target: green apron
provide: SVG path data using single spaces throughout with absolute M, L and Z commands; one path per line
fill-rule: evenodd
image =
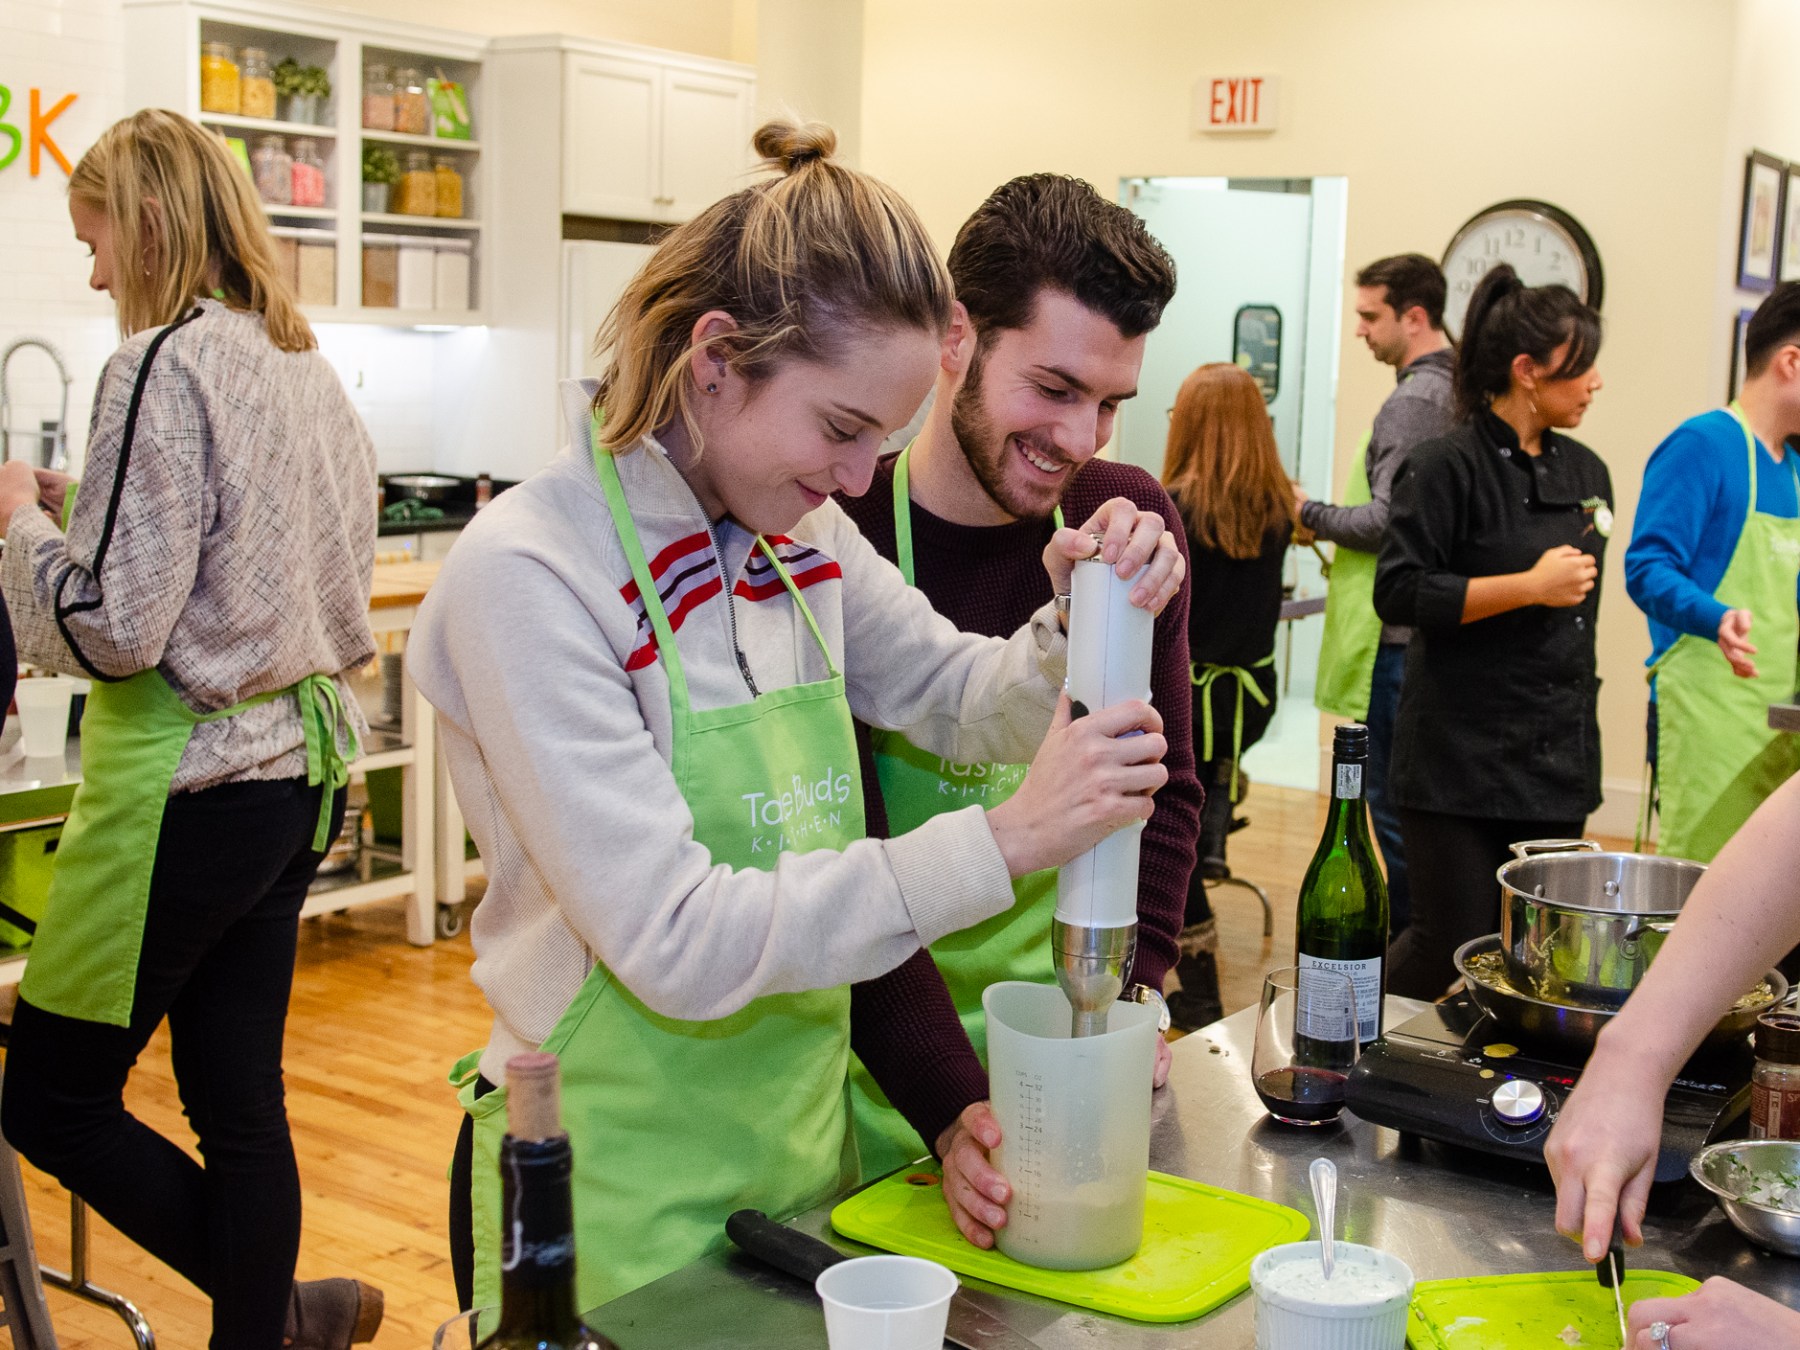
M 1359 722 L 1367 720 L 1371 696 L 1373 669 L 1383 627 L 1372 602 L 1378 555 L 1339 544 L 1335 549 L 1329 575 L 1323 637 L 1318 662 L 1314 703 L 1323 712 Z M 1355 453 L 1343 505 L 1352 507 L 1368 503 L 1372 496 L 1366 470 L 1366 453 L 1373 432 L 1365 432 Z
M 173 779 L 194 728 L 291 694 L 298 697 L 305 729 L 309 786 L 324 787 L 313 848 L 326 850 L 335 791 L 348 781 L 347 761 L 359 753 L 333 681 L 321 673 L 211 713 L 190 710 L 155 667 L 118 681 L 93 680 L 80 730 L 81 776 L 58 847 L 43 918 L 38 924 L 19 994 L 35 1007 L 70 1018 L 129 1026 L 143 933 L 163 816 Z M 116 479 L 127 471 L 144 379 L 140 374 L 128 410 Z M 108 520 L 95 563 L 97 581 L 113 526 Z M 72 484 L 62 510 L 65 529 L 77 495 Z M 162 339 L 160 335 L 145 356 L 146 373 Z M 348 739 L 347 752 L 339 749 L 340 732 Z M 109 501 L 117 503 L 118 481 Z
M 1729 408 L 1744 430 L 1750 477 L 1749 505 L 1739 540 L 1714 597 L 1728 607 L 1751 610 L 1758 676 L 1746 680 L 1735 675 L 1713 641 L 1683 633 L 1649 672 L 1657 683 L 1659 854 L 1709 863 L 1763 800 L 1800 767 L 1800 739 L 1767 727 L 1768 705 L 1790 701 L 1796 690 L 1800 620 L 1796 607 L 1796 584 L 1800 574 L 1800 521 L 1757 512 L 1757 444 L 1738 403 Z M 1784 457 L 1800 484 L 1791 448 Z
M 856 1180 L 845 1088 L 849 1041 L 849 987 L 763 997 L 722 1020 L 686 1021 L 658 1015 L 597 963 L 542 1047 L 561 1059 L 563 1120 L 573 1143 L 579 1307 L 589 1309 L 649 1282 L 723 1243 L 725 1218 L 748 1206 L 782 1218 L 816 1205 Z M 596 469 L 649 617 L 669 681 L 673 730 L 672 772 L 694 819 L 694 836 L 719 866 L 773 871 L 782 853 L 843 848 L 865 836 L 857 746 L 843 680 L 798 589 L 765 540 L 757 543 L 779 575 L 828 662 L 829 678 L 761 694 L 740 705 L 694 711 L 675 637 L 652 577 L 611 455 L 594 450 Z M 498 1304 L 500 1294 L 500 1143 L 505 1131 L 505 1090 L 473 1095 L 479 1052 L 460 1061 L 451 1077 L 474 1121 L 473 1194 L 476 1307 Z
M 930 950 L 972 1044 L 985 1064 L 986 1042 L 982 994 L 990 983 L 1007 980 L 1055 983 L 1049 933 L 1056 902 L 1057 869 L 1046 869 L 1014 880 L 1015 903 L 1009 909 L 976 926 L 942 937 Z M 1008 799 L 1021 785 L 1027 764 L 953 763 L 915 747 L 899 734 L 874 729 L 872 736 L 875 766 L 892 836 L 910 832 L 939 814 L 977 804 L 987 809 Z M 851 1100 L 863 1181 L 883 1175 L 921 1156 L 919 1136 L 887 1099 L 860 1060 L 852 1060 Z M 908 475 L 909 446 L 895 462 L 893 489 L 897 562 L 908 584 L 915 584 Z
M 1229 666 L 1210 663 L 1190 664 L 1191 681 L 1201 705 L 1202 734 L 1200 764 L 1210 764 L 1214 757 L 1214 728 L 1210 696 L 1212 684 L 1229 677 L 1237 682 L 1232 738 L 1231 773 L 1228 790 L 1233 803 L 1237 800 L 1239 769 L 1243 748 L 1244 701 L 1247 694 L 1263 707 L 1269 707 L 1269 699 L 1255 679 L 1254 671 L 1273 666 L 1276 653 L 1272 653 L 1248 667 Z

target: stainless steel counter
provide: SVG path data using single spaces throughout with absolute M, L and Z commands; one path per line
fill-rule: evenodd
M 1792 733 L 1800 733 L 1800 705 L 1790 704 L 1778 704 L 1769 706 L 1768 717 L 1768 724 L 1772 729 Z
M 0 731 L 0 825 L 64 814 L 75 787 L 80 781 L 79 739 L 67 739 L 62 759 L 26 759 L 21 752 L 19 719 L 15 716 L 5 719 L 4 729 Z
M 1320 1131 L 1281 1126 L 1269 1120 L 1253 1093 L 1248 1068 L 1255 1016 L 1253 1008 L 1176 1043 L 1170 1084 L 1155 1096 L 1151 1153 L 1152 1168 L 1311 1211 L 1305 1169 L 1314 1156 L 1330 1156 L 1340 1169 L 1340 1235 L 1384 1248 L 1405 1260 L 1420 1279 L 1583 1267 L 1576 1247 L 1553 1232 L 1554 1197 L 1546 1171 L 1402 1137 L 1349 1115 Z M 592 1323 L 629 1350 L 826 1347 L 822 1315 L 812 1290 L 731 1250 L 707 1257 L 593 1312 Z M 1253 1311 L 1247 1294 L 1196 1322 L 1166 1326 L 1132 1323 L 965 1279 L 971 1296 L 1044 1350 L 1253 1347 Z M 1627 1257 L 1631 1264 L 1693 1275 L 1725 1274 L 1791 1305 L 1800 1304 L 1800 1261 L 1764 1255 L 1742 1239 L 1703 1192 L 1686 1183 L 1654 1201 L 1645 1248 Z M 795 1226 L 829 1238 L 828 1205 L 795 1219 Z M 1387 1016 L 1391 1026 L 1424 1005 L 1390 997 Z M 834 1246 L 862 1255 L 871 1249 L 834 1237 Z

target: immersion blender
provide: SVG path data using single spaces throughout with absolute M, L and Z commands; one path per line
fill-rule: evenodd
M 1136 947 L 1139 856 L 1143 826 L 1141 821 L 1112 834 L 1061 868 L 1058 880 L 1058 901 L 1052 925 L 1052 944 L 1058 982 L 1072 1008 L 1072 1037 L 1098 1036 L 1106 1033 L 1109 1009 L 1123 991 Z M 1069 611 L 1067 685 L 1075 718 L 1135 698 L 1149 702 L 1154 615 L 1130 603 L 1129 594 L 1137 579 L 1120 580 L 1113 567 L 1095 557 L 1074 563 Z

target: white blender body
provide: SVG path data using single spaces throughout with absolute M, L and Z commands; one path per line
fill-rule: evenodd
M 1111 1005 L 1120 997 L 1135 952 L 1139 861 L 1143 821 L 1112 834 L 1061 868 L 1051 936 L 1058 980 L 1073 1009 L 1072 1034 L 1079 1037 L 1104 1034 Z M 1111 565 L 1091 558 L 1075 563 L 1070 600 L 1067 686 L 1077 717 L 1132 699 L 1151 700 L 1150 677 L 1155 615 L 1128 600 L 1135 579 L 1120 579 Z

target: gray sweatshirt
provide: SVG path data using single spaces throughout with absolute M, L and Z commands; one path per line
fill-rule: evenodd
M 1413 447 L 1446 434 L 1455 426 L 1451 377 L 1454 364 L 1454 349 L 1447 348 L 1419 357 L 1397 372 L 1397 385 L 1376 414 L 1365 456 L 1365 466 L 1372 500 L 1352 507 L 1309 500 L 1301 509 L 1301 524 L 1315 533 L 1319 539 L 1378 555 L 1387 524 L 1393 485 Z M 1382 642 L 1405 644 L 1410 638 L 1410 628 L 1383 624 Z
M 543 1042 L 598 959 L 656 1013 L 693 1020 L 726 1017 L 759 996 L 842 985 L 879 976 L 938 938 L 1004 911 L 1013 901 L 1009 874 L 980 807 L 944 814 L 902 837 L 783 857 L 768 872 L 718 865 L 700 842 L 673 775 L 669 686 L 589 453 L 589 382 L 562 386 L 571 450 L 483 511 L 453 547 L 408 643 L 409 669 L 435 709 L 453 785 L 488 871 L 488 890 L 471 923 L 475 978 L 497 1015 L 482 1066 L 495 1083 L 507 1055 Z M 1066 643 L 1049 605 L 1009 640 L 962 634 L 868 544 L 836 504 L 828 502 L 772 543 L 797 582 L 844 677 L 853 714 L 956 761 L 1027 762 L 1042 742 L 1064 674 Z M 649 438 L 616 459 L 632 517 L 672 621 L 695 709 L 740 705 L 750 698 L 730 642 L 730 618 L 758 688 L 768 690 L 827 677 L 824 659 L 793 602 L 752 549 L 755 537 L 726 520 L 714 527 L 725 575 L 722 590 L 705 514 L 662 448 Z

